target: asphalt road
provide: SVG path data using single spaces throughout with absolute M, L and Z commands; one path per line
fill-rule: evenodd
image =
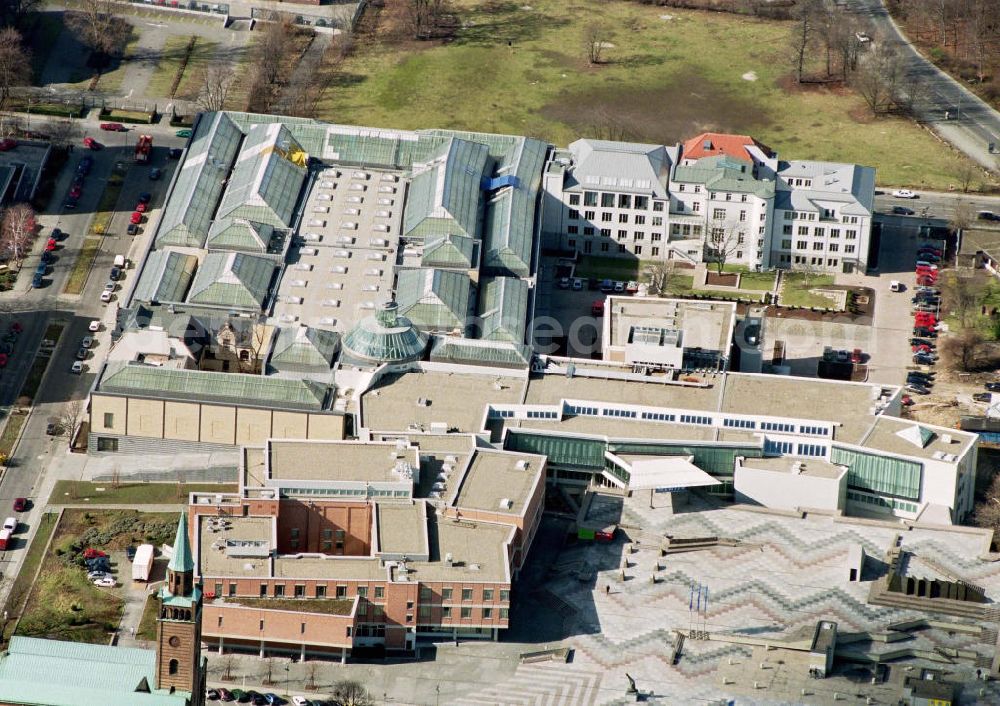
M 899 43 L 906 66 L 906 72 L 909 77 L 919 80 L 922 86 L 922 97 L 917 103 L 916 108 L 920 121 L 932 124 L 947 123 L 948 131 L 959 131 L 964 139 L 951 139 L 955 146 L 982 165 L 992 169 L 1000 168 L 1000 155 L 988 153 L 987 145 L 994 141 L 1000 148 L 1000 114 L 922 56 L 902 34 L 886 10 L 883 0 L 847 0 L 846 7 L 861 16 L 873 29 L 876 35 L 888 38 Z M 945 118 L 946 110 L 950 115 L 950 120 Z
M 894 206 L 902 206 L 915 212 L 913 218 L 925 217 L 935 224 L 947 225 L 959 209 L 964 210 L 968 218 L 975 222 L 978 211 L 990 211 L 1000 215 L 1000 196 L 987 196 L 978 194 L 914 191 L 916 198 L 908 199 L 893 197 L 890 191 L 876 192 L 875 207 L 877 212 L 889 215 Z M 1000 227 L 1000 222 L 992 221 L 978 221 L 978 225 Z
M 0 516 L 12 515 L 13 498 L 26 497 L 33 503 L 31 511 L 20 515 L 21 524 L 11 550 L 0 552 L 0 571 L 5 579 L 0 584 L 0 600 L 4 599 L 10 578 L 16 571 L 34 531 L 34 524 L 48 499 L 35 496 L 52 459 L 67 452 L 68 438 L 48 436 L 45 430 L 50 419 L 62 419 L 75 402 L 81 408 L 110 345 L 108 327 L 104 322 L 88 354 L 83 375 L 70 372 L 80 343 L 93 319 L 111 323 L 116 313 L 118 297 L 132 282 L 136 269 L 128 269 L 114 301 L 108 306 L 98 298 L 106 282 L 115 255 L 122 254 L 134 260 L 143 250 L 159 212 L 176 161 L 168 160 L 168 148 L 184 146 L 185 139 L 175 137 L 176 128 L 165 126 L 147 126 L 124 133 L 101 133 L 97 119 L 82 121 L 86 134 L 99 135 L 106 148 L 95 152 L 76 148 L 59 178 L 49 209 L 38 217 L 42 230 L 14 290 L 0 294 L 0 334 L 6 333 L 11 320 L 18 320 L 24 327 L 6 368 L 0 375 L 0 405 L 9 405 L 18 393 L 49 322 L 60 321 L 65 326 L 37 394 L 34 407 L 17 446 L 0 481 Z M 81 296 L 61 294 L 110 173 L 117 160 L 131 164 L 134 142 L 141 133 L 153 134 L 155 149 L 150 165 L 132 165 L 126 176 L 118 206 L 123 209 L 113 217 Z M 56 251 L 56 259 L 41 289 L 30 288 L 30 275 L 40 261 L 40 254 L 49 233 L 56 226 L 68 234 Z M 84 153 L 94 156 L 95 164 L 83 187 L 83 194 L 75 211 L 62 208 L 78 162 Z M 129 215 L 141 192 L 152 192 L 152 207 L 140 234 L 134 238 L 126 234 Z M 150 166 L 160 167 L 165 172 L 159 181 L 148 180 Z M 45 129 L 33 118 L 33 129 Z M 0 407 L 7 414 L 10 407 Z

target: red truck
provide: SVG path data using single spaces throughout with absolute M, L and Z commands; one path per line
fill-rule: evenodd
M 150 156 L 152 149 L 152 136 L 148 135 L 140 135 L 137 142 L 134 154 L 135 162 L 144 164 L 149 162 Z
M 5 530 L 0 530 L 0 551 L 4 551 L 8 549 L 8 545 L 11 540 L 12 531 L 8 529 L 3 529 Z

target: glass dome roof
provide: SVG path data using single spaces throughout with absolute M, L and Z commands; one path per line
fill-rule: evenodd
M 361 320 L 345 335 L 342 344 L 348 356 L 361 362 L 376 364 L 405 362 L 420 359 L 427 345 L 427 336 L 415 329 L 409 319 L 398 315 L 398 308 L 396 302 L 387 302 L 381 306 L 376 313 Z

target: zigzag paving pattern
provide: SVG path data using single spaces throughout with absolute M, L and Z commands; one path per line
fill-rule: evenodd
M 545 585 L 533 594 L 541 608 L 559 617 L 571 636 L 561 643 L 575 650 L 570 664 L 522 665 L 505 681 L 469 695 L 462 704 L 624 704 L 627 672 L 652 703 L 707 703 L 739 694 L 739 703 L 833 703 L 849 691 L 853 700 L 873 673 L 871 665 L 842 665 L 843 674 L 818 682 L 796 667 L 806 653 L 781 650 L 792 657 L 787 667 L 760 677 L 755 660 L 768 651 L 753 640 L 808 641 L 819 620 L 835 620 L 841 633 L 885 633 L 888 625 L 930 616 L 925 612 L 867 604 L 869 581 L 885 570 L 880 559 L 898 534 L 907 552 L 930 559 L 913 565 L 924 576 L 945 572 L 985 587 L 988 598 L 1000 598 L 1000 564 L 977 559 L 984 548 L 981 535 L 819 516 L 802 518 L 739 509 L 696 506 L 677 516 L 648 506 L 648 500 L 628 499 L 621 511 L 628 539 L 638 543 L 629 554 L 622 543 L 573 545 L 563 549 Z M 922 625 L 890 640 L 867 638 L 851 641 L 850 650 L 859 655 L 900 654 L 900 649 L 936 656 L 931 662 L 909 657 L 890 662 L 890 668 L 946 667 L 952 678 L 964 679 L 962 703 L 1000 703 L 1000 686 L 975 680 L 975 669 L 989 664 L 996 644 L 996 623 L 957 631 Z M 738 540 L 737 546 L 715 546 L 698 551 L 660 556 L 658 539 L 667 534 L 680 538 L 715 537 Z M 846 567 L 848 552 L 860 545 L 868 556 L 864 582 L 849 582 Z M 673 660 L 677 630 L 707 632 L 713 639 L 686 639 L 676 664 Z M 702 586 L 702 611 L 698 612 L 692 586 Z M 870 692 L 883 698 L 888 686 Z M 970 658 L 948 659 L 959 651 Z M 809 698 L 802 698 L 800 689 L 809 687 Z

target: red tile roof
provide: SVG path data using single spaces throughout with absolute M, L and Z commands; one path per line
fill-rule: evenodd
M 713 156 L 724 155 L 744 161 L 752 161 L 745 148 L 751 145 L 755 145 L 766 154 L 773 155 L 772 150 L 750 136 L 719 133 L 706 132 L 684 142 L 682 155 L 682 159 L 699 159 Z

